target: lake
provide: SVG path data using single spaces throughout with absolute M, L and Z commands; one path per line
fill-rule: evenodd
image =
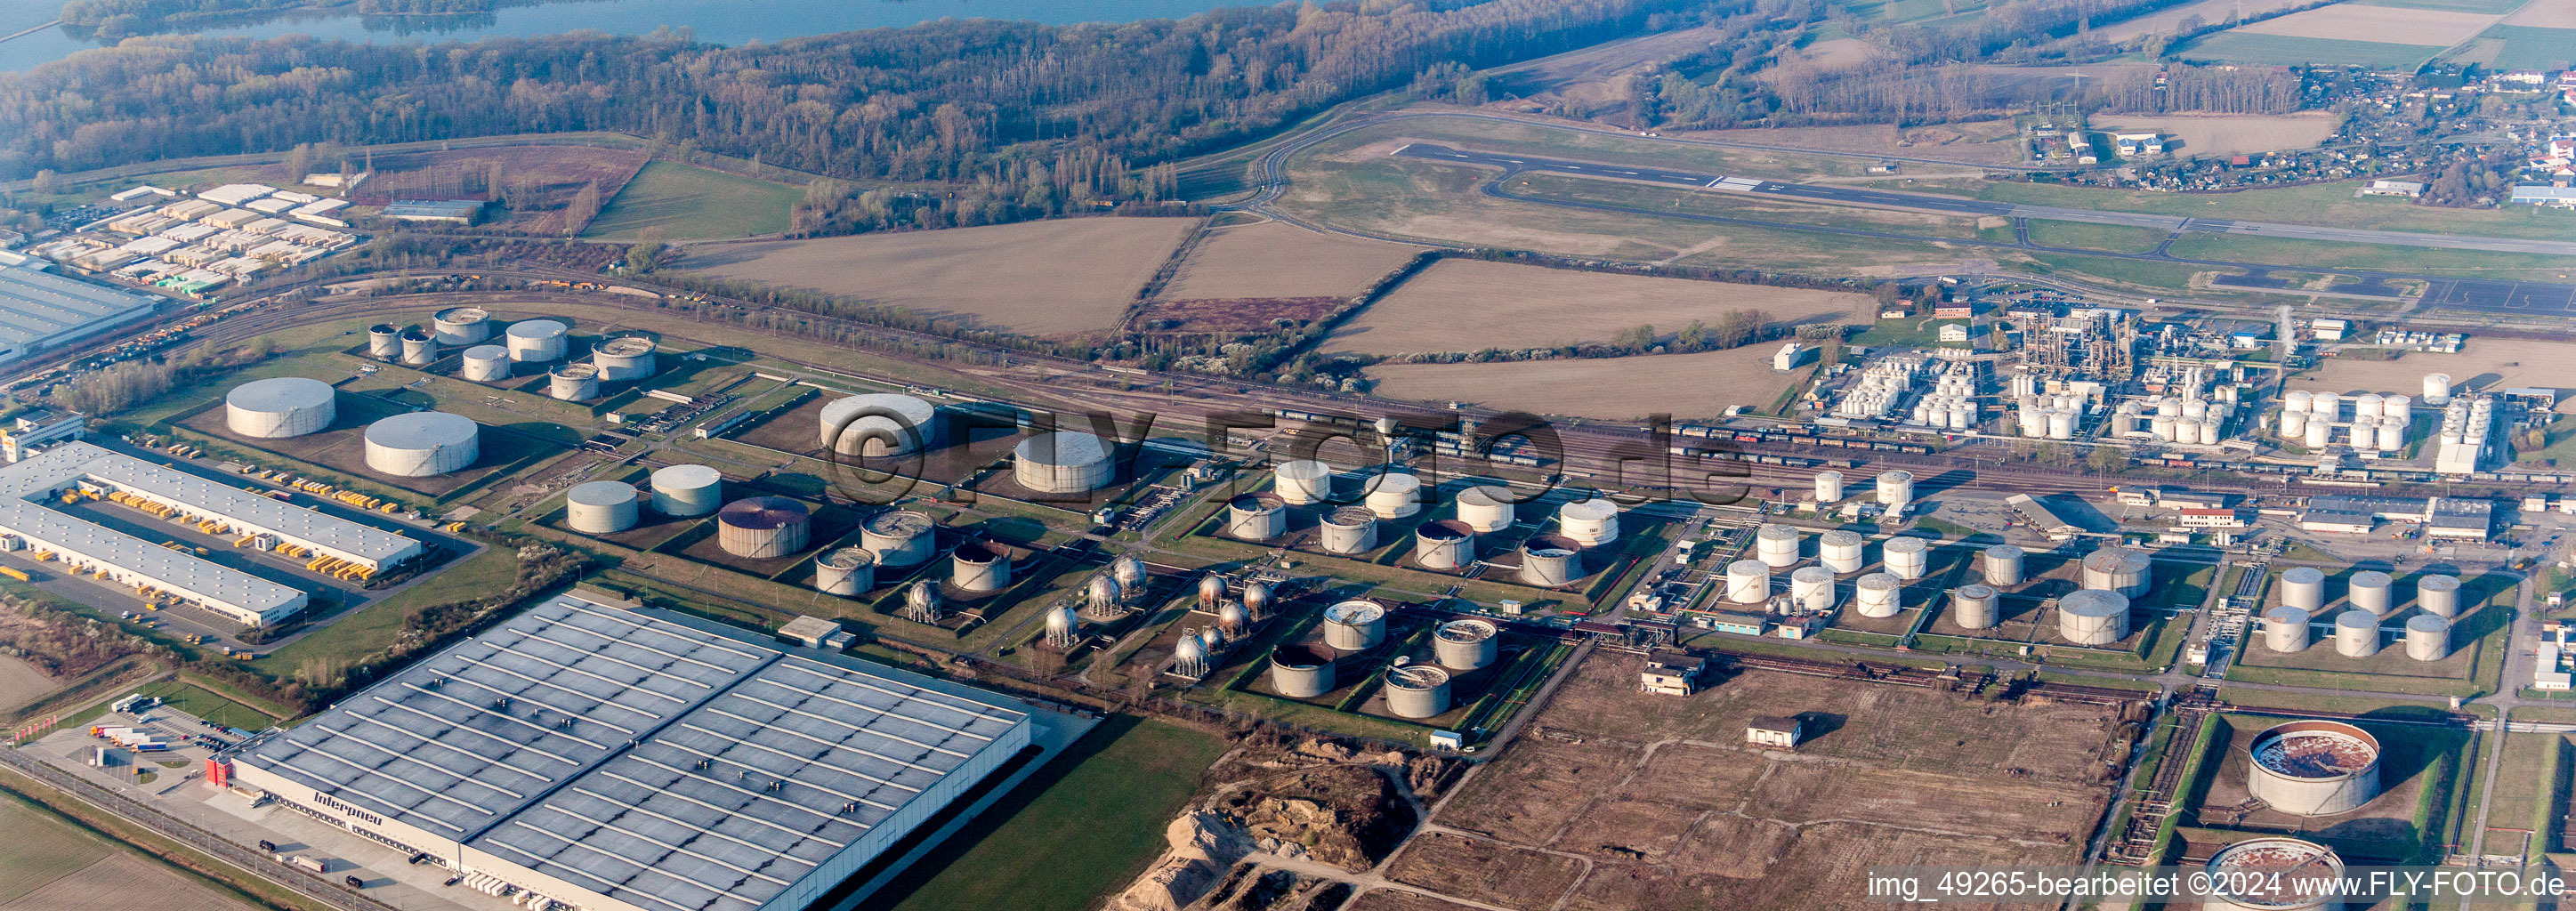
M 906 26 L 946 18 L 985 18 L 1038 21 L 1053 24 L 1132 21 L 1183 17 L 1212 8 L 1258 4 L 1244 0 L 760 0 L 589 0 L 505 8 L 493 13 L 450 16 L 363 16 L 352 14 L 303 14 L 203 30 L 203 34 L 270 38 L 294 33 L 354 41 L 416 43 L 535 36 L 587 29 L 623 34 L 645 34 L 662 27 L 690 27 L 698 40 L 728 46 L 871 28 Z M 100 44 L 57 25 L 0 42 L 0 72 L 15 72 Z M 62 0 L 0 0 L 0 35 L 10 34 L 55 20 Z

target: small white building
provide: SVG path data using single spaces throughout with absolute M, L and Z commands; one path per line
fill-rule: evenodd
M 2375 179 L 2364 187 L 2356 191 L 2356 196 L 2393 196 L 2409 198 L 2421 197 L 2426 188 L 2426 183 L 2385 179 Z
M 2324 341 L 2340 341 L 2345 339 L 2350 329 L 2348 320 L 2327 318 L 2318 318 L 2311 321 L 2311 329 L 2315 338 Z
M 1786 749 L 1795 747 L 1803 735 L 1803 723 L 1799 718 L 1786 716 L 1756 716 L 1748 720 L 1746 731 L 1747 742 L 1753 745 Z
M 2533 689 L 2562 691 L 2570 689 L 2571 674 L 2560 668 L 2562 652 L 2560 646 L 2553 644 L 2542 644 L 2538 648 L 2533 685 Z
M 1680 652 L 1656 651 L 1649 654 L 1645 666 L 1640 670 L 1639 692 L 1663 695 L 1687 696 L 1695 692 L 1706 669 L 1706 659 Z
M 1789 372 L 1817 355 L 1817 350 L 1794 342 L 1787 342 L 1774 354 L 1773 363 L 1775 371 Z

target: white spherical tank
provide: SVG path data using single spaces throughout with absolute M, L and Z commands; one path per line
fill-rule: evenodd
M 1365 507 L 1344 505 L 1322 519 L 1319 528 L 1319 535 L 1323 549 L 1330 554 L 1346 556 L 1364 553 L 1377 547 L 1377 516 Z
M 468 381 L 481 382 L 500 382 L 511 378 L 511 362 L 506 348 L 495 345 L 476 345 L 467 348 L 462 352 L 460 364 L 460 377 Z
M 860 547 L 842 547 L 826 552 L 817 558 L 815 566 L 815 588 L 826 594 L 847 597 L 856 596 L 875 587 L 876 558 L 874 554 Z
M 861 546 L 877 555 L 880 564 L 888 568 L 900 568 L 918 565 L 930 559 L 935 547 L 935 522 L 929 514 L 908 510 L 893 510 L 875 514 L 861 524 Z
M 1007 553 L 981 542 L 966 542 L 952 551 L 952 570 L 951 583 L 961 590 L 971 592 L 995 592 L 1010 586 L 1012 578 L 1012 562 Z
M 902 614 L 904 618 L 923 623 L 937 623 L 945 614 L 944 598 L 936 581 L 926 578 L 915 581 L 905 592 L 905 604 Z
M 1143 562 L 1131 555 L 1120 555 L 1110 566 L 1110 575 L 1117 583 L 1121 592 L 1133 595 L 1143 592 L 1149 581 L 1149 573 Z
M 488 313 L 483 309 L 469 306 L 451 308 L 437 312 L 433 318 L 433 328 L 437 342 L 450 346 L 462 346 L 479 344 L 490 337 L 491 331 Z
M 1812 566 L 1799 568 L 1790 574 L 1790 595 L 1794 604 L 1805 610 L 1821 611 L 1830 609 L 1834 602 L 1835 573 L 1822 567 Z
M 1125 598 L 1125 589 L 1110 572 L 1093 577 L 1086 585 L 1084 598 L 1086 610 L 1098 615 L 1110 615 L 1122 608 Z
M 1417 719 L 1432 718 L 1448 711 L 1451 700 L 1449 672 L 1433 665 L 1408 665 L 1390 669 L 1385 676 L 1383 692 L 1388 710 L 1399 717 Z
M 1274 650 L 1271 657 L 1270 678 L 1272 688 L 1279 696 L 1295 699 L 1311 698 L 1323 695 L 1336 687 L 1333 658 L 1305 645 L 1285 644 Z
M 2152 588 L 2153 580 L 2151 558 L 2145 552 L 2125 547 L 2108 547 L 2087 555 L 2080 563 L 2080 582 L 2083 588 L 2113 591 L 2132 598 L 2144 595 Z
M 650 338 L 638 336 L 624 336 L 605 339 L 592 347 L 592 363 L 598 367 L 602 381 L 619 382 L 648 378 L 655 373 L 658 343 Z
M 1314 460 L 1292 460 L 1278 463 L 1273 472 L 1273 492 L 1292 505 L 1308 505 L 1331 499 L 1334 495 L 1333 473 L 1326 463 Z
M 1271 493 L 1237 495 L 1228 504 L 1227 534 L 1239 540 L 1252 541 L 1268 541 L 1284 535 L 1287 530 L 1287 507 L 1285 501 Z
M 1552 588 L 1571 584 L 1583 576 L 1582 549 L 1578 542 L 1560 535 L 1536 535 L 1525 541 L 1521 548 L 1522 565 L 1518 576 L 1523 584 L 1546 588 Z
M 892 394 L 865 394 L 842 397 L 826 404 L 820 411 L 818 441 L 826 451 L 852 456 L 891 457 L 910 455 L 934 444 L 940 431 L 938 409 L 931 403 L 913 396 Z
M 640 504 L 634 486 L 624 483 L 602 480 L 574 485 L 567 493 L 566 523 L 572 530 L 588 534 L 610 534 L 631 529 L 639 520 Z
M 1881 505 L 1891 507 L 1901 506 L 1911 503 L 1914 497 L 1914 478 L 1909 471 L 1895 470 L 1881 473 L 1876 480 L 1877 500 Z
M 2380 634 L 2377 616 L 2368 611 L 2355 609 L 2343 611 L 2335 616 L 2335 639 L 2338 654 L 2348 657 L 2368 657 L 2377 653 L 2380 647 Z
M 1226 579 L 1221 575 L 1211 573 L 1198 578 L 1196 597 L 1201 610 L 1210 610 L 1225 601 L 1229 591 Z
M 1999 620 L 1999 593 L 1992 587 L 1980 584 L 1968 584 L 1953 592 L 1951 603 L 1951 620 L 1963 629 L 1978 630 L 1994 628 Z
M 1409 517 L 1419 512 L 1421 505 L 1421 481 L 1411 474 L 1389 472 L 1375 476 L 1364 485 L 1365 492 L 1364 503 L 1378 518 L 1391 520 Z
M 1506 487 L 1488 485 L 1471 487 L 1459 493 L 1456 499 L 1458 518 L 1478 533 L 1495 533 L 1511 527 L 1516 522 L 1516 509 L 1511 491 Z
M 1840 502 L 1844 497 L 1843 474 L 1837 471 L 1827 471 L 1817 474 L 1814 478 L 1815 495 L 1819 504 L 1830 504 Z
M 2419 614 L 2406 622 L 2404 641 L 2408 658 L 2419 661 L 2437 661 L 2449 656 L 2451 622 L 2443 617 Z
M 1599 547 L 1616 540 L 1620 534 L 1618 522 L 1619 507 L 1610 500 L 1598 497 L 1571 501 L 1562 505 L 1557 511 L 1560 533 L 1590 547 Z
M 435 411 L 395 415 L 370 424 L 364 433 L 365 464 L 371 471 L 395 477 L 427 477 L 460 471 L 472 466 L 479 458 L 479 425 L 464 416 Z
M 2015 545 L 2001 544 L 1988 547 L 1982 552 L 1982 574 L 1986 584 L 2000 589 L 2018 586 L 2023 582 L 2025 554 L 2023 549 Z
M 2058 614 L 2060 636 L 2071 643 L 2088 646 L 2102 646 L 2114 644 L 2128 636 L 2129 598 L 2115 591 L 2086 589 L 2072 592 L 2060 599 Z
M 2214 853 L 2201 872 L 2188 881 L 2208 886 L 2208 897 L 2196 906 L 2203 911 L 2342 911 L 2344 905 L 2335 892 L 2305 888 L 2308 884 L 2343 880 L 2346 867 L 2329 847 L 2312 842 L 2288 837 L 2267 836 L 2238 841 Z
M 1079 645 L 1080 618 L 1071 609 L 1060 606 L 1047 612 L 1044 622 L 1044 631 L 1047 644 L 1061 650 Z M 1184 636 L 1176 649 L 1180 664 L 1203 663 L 1207 657 L 1201 641 L 1194 636 Z
M 233 387 L 226 395 L 227 427 L 234 434 L 248 438 L 271 439 L 296 437 L 327 429 L 336 418 L 336 390 L 330 383 L 303 377 L 276 377 L 251 381 Z
M 2445 575 L 2423 575 L 2416 578 L 2417 604 L 2425 613 L 2446 618 L 2456 618 L 2460 612 L 2460 598 L 2461 582 L 2457 577 Z
M 1499 629 L 1495 624 L 1481 619 L 1466 618 L 1448 621 L 1437 628 L 1434 638 L 1435 659 L 1443 666 L 1457 671 L 1471 671 L 1492 665 L 1499 657 Z
M 388 360 L 398 358 L 401 353 L 401 328 L 391 323 L 381 323 L 370 326 L 368 330 L 368 352 L 371 356 Z
M 1012 478 L 1023 488 L 1038 493 L 1065 494 L 1086 493 L 1108 485 L 1113 480 L 1114 470 L 1108 445 L 1092 433 L 1061 431 L 1028 437 L 1017 444 Z
M 2393 580 L 2388 573 L 2376 571 L 2359 571 L 2350 576 L 2347 582 L 2347 600 L 2352 608 L 2369 612 L 2374 616 L 2383 616 L 2388 613 L 2393 600 L 2392 596 Z
M 569 328 L 564 322 L 548 319 L 529 319 L 510 324 L 505 331 L 505 344 L 514 363 L 550 363 L 564 358 L 568 349 Z
M 1925 538 L 1907 536 L 1888 539 L 1882 545 L 1883 566 L 1888 573 L 1904 580 L 1914 580 L 1924 578 L 1928 571 L 1930 544 Z
M 2312 617 L 2309 612 L 2288 606 L 2279 606 L 2263 613 L 2265 641 L 2270 649 L 2279 653 L 2295 653 L 2303 651 L 2311 645 Z
M 2356 811 L 2377 796 L 2381 744 L 2375 736 L 2354 724 L 2328 720 L 2301 720 L 2276 725 L 2257 734 L 2249 744 L 2247 791 L 2279 811 L 2302 816 L 2334 816 Z
M 598 369 L 593 365 L 584 362 L 560 365 L 549 371 L 548 395 L 559 400 L 578 402 L 594 400 L 600 396 Z
M 1414 555 L 1416 564 L 1428 569 L 1447 571 L 1460 570 L 1474 562 L 1475 534 L 1465 523 L 1454 520 L 1438 520 L 1424 523 L 1417 527 Z
M 2443 373 L 2431 373 L 2423 377 L 2421 389 L 2421 400 L 2428 406 L 2440 407 L 2448 403 L 2452 392 L 2450 375 Z
M 1858 533 L 1845 530 L 1827 531 L 1819 537 L 1818 551 L 1820 564 L 1837 573 L 1847 573 L 1858 572 L 1864 564 L 1865 539 Z
M 756 496 L 734 501 L 723 506 L 717 513 L 719 546 L 726 552 L 735 556 L 757 559 L 782 557 L 806 549 L 811 535 L 811 511 L 804 503 L 786 497 Z
M 1351 600 L 1337 603 L 1326 608 L 1322 625 L 1324 644 L 1343 653 L 1362 651 L 1375 647 L 1383 641 L 1385 633 L 1385 609 L 1373 601 Z
M 1872 618 L 1885 618 L 1894 616 L 1900 611 L 1902 583 L 1898 578 L 1887 573 L 1871 573 L 1861 576 L 1855 583 L 1855 607 L 1860 616 Z
M 416 367 L 427 367 L 439 359 L 440 349 L 437 339 L 430 331 L 416 326 L 404 329 L 401 335 L 401 361 L 404 365 Z
M 1726 600 L 1738 604 L 1763 604 L 1770 596 L 1771 566 L 1760 560 L 1735 560 L 1727 565 L 1727 579 Z
M 655 511 L 669 517 L 691 517 L 705 515 L 718 509 L 722 503 L 722 477 L 718 470 L 707 465 L 667 465 L 651 473 L 652 505 Z
M 1796 564 L 1800 558 L 1799 530 L 1791 526 L 1774 524 L 1763 524 L 1756 531 L 1756 553 L 1760 561 L 1774 568 L 1783 568 Z
M 2284 606 L 2295 608 L 2312 615 L 2323 607 L 2324 601 L 2325 574 L 2314 567 L 2302 567 L 2289 568 L 2281 574 L 2281 601 Z

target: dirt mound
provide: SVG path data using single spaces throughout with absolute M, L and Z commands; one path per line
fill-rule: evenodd
M 1213 809 L 1255 842 L 1262 851 L 1304 857 L 1355 871 L 1368 870 L 1400 843 L 1417 821 L 1412 810 L 1386 777 L 1370 767 L 1340 765 L 1312 768 L 1246 784 L 1218 798 Z

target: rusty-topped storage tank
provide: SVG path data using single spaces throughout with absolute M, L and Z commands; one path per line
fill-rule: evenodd
M 748 558 L 768 558 L 785 556 L 803 550 L 810 542 L 811 512 L 803 502 L 780 496 L 756 496 L 733 501 L 720 509 L 717 515 L 719 544 L 728 554 Z

